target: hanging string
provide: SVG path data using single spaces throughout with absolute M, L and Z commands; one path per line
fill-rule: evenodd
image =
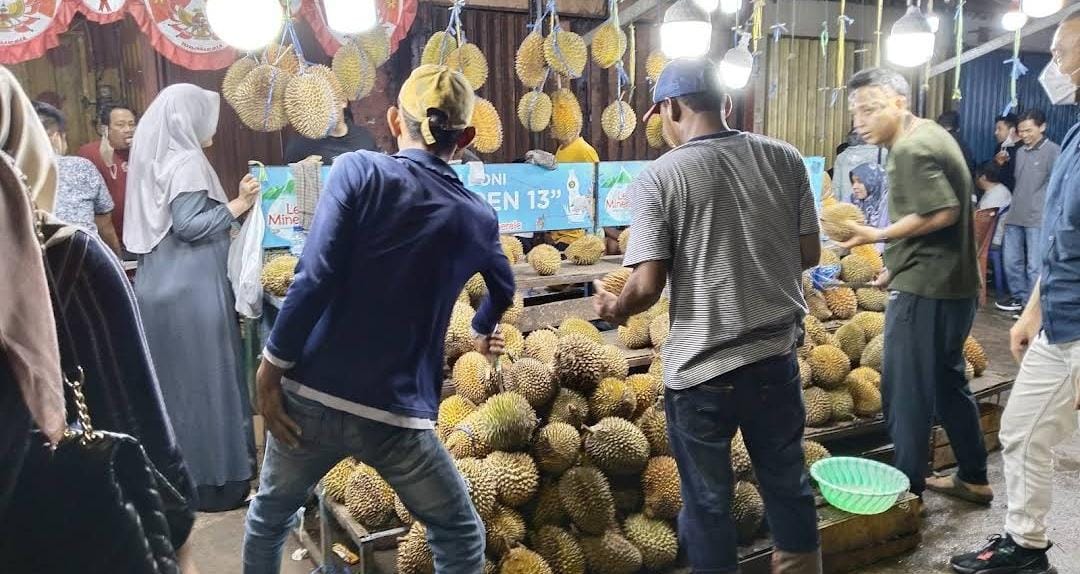
M 954 82 L 952 95 L 951 97 L 953 101 L 958 101 L 962 100 L 961 83 L 961 74 L 964 32 L 964 7 L 967 0 L 960 0 L 956 8 L 954 17 L 955 23 L 955 35 L 956 39 L 955 48 L 956 60 L 954 72 Z
M 453 38 L 457 40 L 459 47 L 463 44 L 464 35 L 462 29 L 461 16 L 461 12 L 465 5 L 465 0 L 455 0 L 449 9 L 450 13 L 447 26 L 444 30 L 445 34 L 442 38 L 439 53 L 440 59 L 439 64 L 444 66 L 446 57 L 449 55 L 448 44 L 449 38 Z
M 617 81 L 617 101 L 622 101 L 625 87 L 630 83 L 630 79 L 626 71 L 622 61 L 616 63 Z M 624 106 L 619 106 L 618 109 L 619 116 L 618 120 L 619 134 L 626 128 L 627 120 Z
M 636 47 L 636 25 L 632 23 L 629 26 L 628 40 L 629 78 L 629 99 L 632 103 L 636 85 L 636 72 L 637 68 Z
M 875 50 L 875 67 L 880 67 L 881 63 L 882 47 L 881 48 L 882 25 L 884 6 L 884 0 L 878 0 L 877 5 L 876 27 L 875 34 L 875 41 L 876 45 Z
M 1004 61 L 1005 64 L 1011 64 L 1010 94 L 1010 98 L 1009 102 L 1001 115 L 1005 115 L 1014 110 L 1018 109 L 1019 105 L 1017 90 L 1017 83 L 1019 78 L 1026 74 L 1030 70 L 1021 62 L 1020 55 L 1020 50 L 1022 38 L 1019 28 L 1015 33 L 1014 37 L 1012 58 Z
M 752 28 L 753 52 L 756 56 L 759 51 L 759 42 L 763 35 L 763 27 L 765 0 L 754 0 L 752 22 Z
M 770 48 L 770 53 L 773 54 L 772 59 L 775 64 L 770 72 L 770 82 L 768 94 L 769 99 L 775 99 L 778 91 L 778 86 L 780 74 L 780 62 L 778 61 L 780 41 L 783 35 L 787 30 L 786 24 L 780 21 L 781 6 L 778 0 L 776 8 L 774 23 L 770 28 L 772 36 L 772 44 Z
M 828 20 L 822 22 L 822 31 L 819 36 L 821 51 L 823 58 L 827 58 L 828 52 L 827 53 L 830 37 L 828 27 Z
M 855 21 L 846 15 L 846 0 L 841 0 L 840 7 L 840 14 L 838 18 L 838 34 L 837 38 L 838 46 L 838 52 L 836 70 L 836 88 L 840 89 L 844 86 L 845 80 L 846 39 L 847 26 Z
M 574 74 L 564 56 L 558 41 L 558 35 L 562 30 L 557 13 L 555 0 L 549 0 L 548 6 L 551 13 L 551 18 L 552 26 L 551 33 L 555 36 L 552 43 L 557 60 L 563 69 L 570 72 L 570 79 L 577 79 L 581 77 L 581 74 Z

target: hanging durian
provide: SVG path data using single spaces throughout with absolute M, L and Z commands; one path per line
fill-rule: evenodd
M 564 30 L 558 24 L 544 41 L 544 56 L 550 68 L 560 75 L 573 79 L 581 77 L 587 62 L 587 49 L 584 39 L 578 34 Z
M 472 120 L 472 125 L 476 130 L 476 136 L 473 142 L 474 149 L 480 153 L 494 153 L 502 147 L 503 139 L 503 127 L 497 111 L 493 104 L 485 98 L 476 97 Z
M 268 64 L 276 67 L 292 75 L 299 73 L 300 69 L 300 61 L 292 45 L 271 44 L 267 46 L 264 52 L 264 62 Z
M 245 57 L 238 60 L 231 65 L 227 71 L 222 83 L 221 93 L 226 101 L 235 108 L 237 92 L 240 85 L 246 77 L 259 63 L 253 58 L 249 57 Z
M 663 124 L 662 117 L 658 114 L 653 114 L 649 119 L 646 125 L 646 137 L 648 145 L 655 149 L 662 149 L 666 144 L 667 140 L 663 132 Z
M 515 70 L 518 78 L 526 88 L 535 89 L 543 83 L 547 76 L 547 65 L 544 55 L 544 38 L 540 32 L 532 31 L 525 38 L 517 50 L 515 61 Z
M 444 65 L 450 53 L 458 48 L 458 43 L 455 37 L 447 31 L 438 31 L 431 36 L 425 46 L 421 58 L 421 65 Z
M 604 131 L 607 136 L 616 141 L 622 141 L 631 137 L 635 130 L 637 123 L 637 117 L 632 107 L 627 102 L 621 100 L 611 103 L 603 112 L 601 119 L 601 124 Z
M 352 100 L 358 100 L 367 97 L 373 89 L 376 81 L 376 71 L 366 52 L 353 42 L 348 42 L 341 47 L 333 57 L 332 68 L 348 98 Z
M 357 35 L 355 40 L 365 53 L 374 67 L 379 67 L 388 61 L 391 51 L 391 42 L 390 37 L 386 29 L 382 25 L 378 25 L 370 30 Z
M 534 90 L 525 94 L 521 99 L 518 106 L 518 118 L 522 125 L 530 132 L 541 132 L 549 126 L 552 118 L 552 100 L 546 93 Z
M 603 69 L 607 69 L 613 66 L 623 58 L 627 48 L 627 36 L 614 20 L 609 20 L 598 28 L 592 40 L 592 60 Z
M 488 61 L 478 46 L 471 43 L 466 43 L 447 55 L 445 65 L 453 70 L 460 71 L 469 82 L 474 90 L 478 90 L 486 83 L 489 73 Z
M 551 96 L 553 110 L 551 124 L 551 132 L 553 137 L 560 142 L 568 142 L 580 135 L 583 125 L 583 114 L 579 101 L 570 89 L 563 88 L 554 92 Z
M 660 51 L 656 50 L 649 54 L 646 61 L 646 74 L 649 82 L 655 84 L 663 70 L 670 60 Z
M 322 73 L 315 73 L 309 69 L 302 72 L 290 81 L 286 91 L 285 106 L 289 121 L 297 132 L 304 137 L 317 140 L 326 137 L 338 123 L 342 112 L 338 97 L 331 84 Z
M 288 86 L 292 79 L 291 74 L 277 67 L 267 64 L 258 65 L 245 77 L 236 90 L 234 97 L 236 102 L 234 107 L 243 124 L 253 130 L 263 132 L 277 131 L 285 127 L 288 122 L 285 106 L 285 98 Z

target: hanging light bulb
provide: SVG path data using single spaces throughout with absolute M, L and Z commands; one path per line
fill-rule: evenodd
M 935 13 L 930 13 L 926 18 L 932 32 L 935 34 L 939 31 L 940 21 L 940 17 Z
M 708 52 L 711 44 L 712 27 L 708 13 L 704 12 L 693 0 L 677 0 L 665 13 L 663 23 L 660 30 L 661 44 L 661 50 L 670 59 L 705 56 Z
M 741 6 L 741 0 L 720 0 L 720 9 L 722 13 L 728 14 L 732 14 L 737 13 Z
M 1012 4 L 1008 12 L 1003 15 L 1001 20 L 1001 24 L 1004 29 L 1008 31 L 1015 31 L 1021 29 L 1028 21 L 1028 16 L 1020 8 L 1018 0 L 1013 0 Z
M 707 13 L 711 13 L 715 11 L 720 4 L 720 0 L 695 0 L 695 4 L 700 8 Z
M 323 3 L 327 25 L 336 32 L 340 34 L 358 34 L 374 28 L 378 23 L 378 18 L 376 6 L 373 0 L 323 0 Z
M 719 70 L 723 84 L 730 89 L 736 90 L 745 87 L 749 82 L 753 70 L 754 58 L 749 48 L 750 34 L 741 34 L 737 46 L 727 51 L 719 66 Z
M 1064 0 L 1023 0 L 1021 3 L 1022 10 L 1028 17 L 1036 18 L 1047 17 L 1061 10 L 1064 4 Z
M 935 36 L 927 19 L 917 5 L 911 4 L 908 8 L 906 14 L 893 25 L 890 36 L 887 40 L 887 52 L 889 61 L 898 66 L 910 68 L 924 64 L 930 60 L 933 55 Z
M 214 34 L 225 43 L 238 49 L 246 51 L 258 50 L 273 42 L 280 32 L 284 22 L 284 13 L 279 0 L 207 0 L 205 4 L 206 16 L 209 25 Z

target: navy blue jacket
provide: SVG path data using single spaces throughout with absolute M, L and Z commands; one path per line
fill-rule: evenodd
M 266 345 L 274 360 L 293 365 L 286 376 L 308 387 L 349 402 L 408 417 L 436 419 L 443 378 L 445 334 L 453 306 L 466 281 L 477 272 L 484 275 L 490 293 L 478 310 L 472 328 L 479 333 L 491 333 L 514 298 L 514 277 L 500 244 L 498 220 L 493 208 L 463 185 L 453 170 L 441 159 L 423 150 L 406 150 L 392 157 L 362 150 L 337 157 L 318 204 L 294 280 Z
M 1051 344 L 1062 344 L 1080 340 L 1080 123 L 1071 129 L 1061 147 L 1061 154 L 1056 162 L 1047 188 L 1046 203 L 1041 231 L 1044 237 L 1041 244 L 1042 262 L 1040 277 L 1040 300 L 1044 330 Z

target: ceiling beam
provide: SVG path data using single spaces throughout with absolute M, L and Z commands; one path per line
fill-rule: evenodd
M 1076 12 L 1080 12 L 1080 2 L 1064 8 L 1056 14 L 1046 18 L 1038 19 L 1028 24 L 1021 29 L 1021 37 L 1025 37 L 1055 26 L 1061 22 L 1070 15 Z M 962 53 L 959 59 L 959 63 L 963 64 L 1010 45 L 1014 42 L 1014 34 L 1008 33 L 997 37 L 977 47 Z M 928 78 L 947 72 L 955 68 L 958 62 L 955 56 L 932 67 L 928 74 Z
M 619 8 L 619 20 L 620 26 L 626 26 L 642 18 L 655 8 L 664 9 L 673 0 L 637 0 L 628 6 Z M 591 43 L 592 39 L 600 28 L 602 24 L 595 27 L 583 35 L 587 43 Z

